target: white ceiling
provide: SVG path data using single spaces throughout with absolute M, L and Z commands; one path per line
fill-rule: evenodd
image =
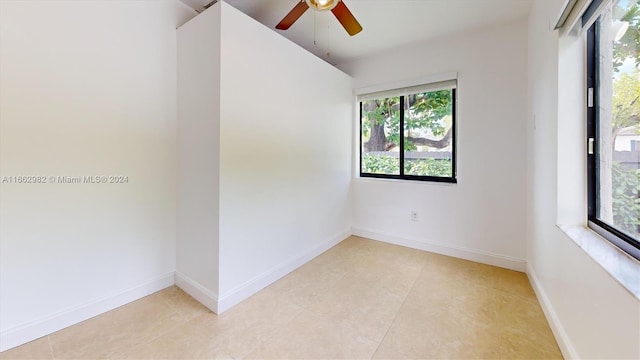
M 346 33 L 331 12 L 316 12 L 310 9 L 287 31 L 276 30 L 275 25 L 301 0 L 224 0 L 224 1 L 332 64 L 338 64 L 368 55 L 385 51 L 407 44 L 424 42 L 430 39 L 453 34 L 461 34 L 478 29 L 488 28 L 496 24 L 506 23 L 511 21 L 524 20 L 529 11 L 533 0 L 343 0 L 363 27 L 363 32 L 351 37 Z M 180 0 L 199 11 L 212 0 Z

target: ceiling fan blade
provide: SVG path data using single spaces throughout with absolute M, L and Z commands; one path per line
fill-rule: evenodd
M 305 1 L 301 1 L 276 25 L 276 29 L 282 30 L 286 30 L 296 22 L 300 17 L 309 7 Z
M 346 30 L 350 36 L 352 36 L 362 31 L 362 27 L 344 3 L 343 1 L 339 1 L 337 5 L 331 10 L 338 20 Z

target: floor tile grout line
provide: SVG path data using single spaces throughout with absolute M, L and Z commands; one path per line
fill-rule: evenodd
M 183 321 L 177 323 L 171 327 L 152 336 L 145 340 L 138 342 L 127 347 L 114 352 L 113 355 L 123 355 L 127 352 L 135 349 L 141 346 L 149 344 L 161 337 L 169 333 L 179 327 L 187 324 L 196 319 L 194 316 L 193 318 Z M 165 304 L 171 310 L 173 314 L 179 315 L 175 308 L 169 304 L 168 304 L 166 300 L 159 296 L 161 302 Z M 151 296 L 156 295 L 160 292 L 156 292 L 156 293 L 147 296 Z
M 296 304 L 298 313 L 294 316 L 285 324 L 283 324 L 279 327 L 268 337 L 264 339 L 263 344 L 268 342 L 271 339 L 275 338 L 282 329 L 286 329 L 287 326 L 301 316 L 306 311 L 325 320 L 331 321 L 333 320 L 328 319 L 322 314 L 317 313 L 317 312 L 310 309 L 314 302 L 307 304 Z M 340 275 L 334 282 L 336 283 L 344 279 L 350 271 L 354 270 L 351 268 L 347 268 L 347 270 L 343 271 Z M 247 359 L 260 345 L 253 347 L 249 353 L 241 359 Z M 321 290 L 327 291 L 330 286 L 328 286 Z M 317 297 L 313 300 L 317 301 Z
M 47 335 L 47 340 L 49 347 L 51 355 L 51 359 L 54 360 L 55 360 L 55 355 L 54 353 L 52 344 L 51 339 L 49 335 Z
M 267 337 L 259 344 L 255 346 L 244 356 L 240 358 L 242 360 L 247 359 L 254 352 L 263 344 L 268 343 L 271 339 L 275 338 L 282 329 L 286 329 L 287 326 L 295 320 L 300 317 L 305 310 L 302 306 L 297 309 L 298 313 L 294 316 L 287 322 L 278 327 Z M 231 357 L 233 356 L 228 356 Z
M 169 287 L 150 295 L 157 295 L 163 303 L 169 307 L 176 312 L 177 312 L 175 307 L 167 300 L 166 300 L 164 296 L 160 295 L 160 292 L 164 291 L 171 288 L 172 287 Z M 176 285 L 171 286 L 174 287 L 176 287 Z
M 502 340 L 501 327 L 501 322 L 499 318 L 499 314 L 497 310 L 494 309 L 495 313 L 495 317 L 494 321 L 496 321 L 498 329 L 496 342 L 497 340 L 498 355 L 500 360 L 504 359 L 503 352 Z M 498 301 L 497 297 L 500 290 L 492 287 L 493 292 L 492 293 L 492 303 L 496 309 L 498 305 Z M 492 283 L 495 277 L 492 271 Z M 495 286 L 495 281 L 494 284 Z
M 150 340 L 146 341 L 139 342 L 129 346 L 114 353 L 114 355 L 118 355 L 121 354 L 123 355 L 130 351 L 134 350 L 141 346 L 146 345 L 151 343 L 155 340 L 168 333 L 173 330 L 174 330 L 175 326 L 166 331 L 161 333 L 157 336 L 152 337 Z
M 404 306 L 409 296 L 414 289 L 418 279 L 425 265 L 423 262 L 417 275 L 412 284 L 410 289 L 407 293 L 401 305 L 398 309 L 390 325 L 382 338 L 379 343 L 376 349 L 372 355 L 371 360 L 376 355 L 387 336 L 390 330 L 393 326 L 400 312 Z M 393 349 L 399 352 L 406 356 L 408 356 L 402 351 L 395 349 Z
M 151 337 L 146 341 L 141 342 L 130 347 L 130 349 L 136 348 L 142 345 L 149 344 L 153 342 L 159 338 L 167 334 L 181 326 L 185 326 L 198 318 L 198 316 L 194 316 L 183 321 L 179 321 L 170 328 L 163 332 L 161 332 L 156 336 Z M 173 314 L 180 316 L 180 314 L 177 307 L 174 306 L 161 296 L 159 296 L 162 302 L 166 304 L 173 312 Z M 212 312 L 216 317 L 219 316 Z M 191 296 L 185 293 L 187 296 L 191 297 Z M 158 292 L 154 294 L 158 294 Z

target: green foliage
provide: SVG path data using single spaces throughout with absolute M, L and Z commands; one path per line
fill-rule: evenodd
M 363 155 L 362 160 L 362 168 L 363 172 L 367 173 L 380 174 L 399 174 L 399 159 L 395 157 L 389 156 Z
M 411 130 L 428 130 L 436 137 L 444 135 L 448 125 L 445 117 L 452 115 L 452 90 L 441 90 L 437 91 L 405 96 L 405 128 L 400 130 L 400 97 L 396 97 L 363 101 L 362 106 L 362 129 L 363 139 L 370 139 L 373 127 L 382 127 L 388 144 L 399 144 L 401 130 L 411 132 Z M 415 150 L 416 146 L 409 141 L 405 141 L 405 151 Z
M 624 231 L 636 238 L 640 238 L 640 169 L 629 169 L 624 167 L 617 163 L 613 163 L 612 170 L 613 194 L 612 205 L 614 225 Z
M 449 90 L 438 91 L 406 96 L 410 106 L 406 112 L 405 125 L 405 130 L 422 129 L 429 128 L 434 136 L 441 136 L 445 134 L 445 124 L 441 120 L 447 116 L 452 114 L 452 92 Z
M 614 78 L 612 119 L 613 143 L 620 130 L 632 126 L 637 126 L 640 121 L 640 60 L 639 52 L 640 46 L 640 1 L 630 6 L 625 2 L 619 2 L 613 9 L 613 18 L 628 22 L 629 28 L 621 39 L 613 45 L 613 63 L 614 71 L 618 73 Z M 614 225 L 621 230 L 636 238 L 640 238 L 640 169 L 630 169 L 614 162 L 611 169 L 612 183 L 612 208 Z M 636 68 L 627 73 L 620 73 L 620 68 L 627 59 L 633 59 Z
M 391 156 L 364 155 L 362 158 L 362 171 L 366 173 L 375 174 L 387 174 L 400 175 L 400 169 L 398 166 L 398 158 Z
M 404 168 L 405 174 L 410 175 L 434 176 L 441 177 L 452 177 L 452 165 L 450 160 L 424 159 L 418 160 L 406 160 Z M 362 160 L 362 169 L 364 173 L 381 174 L 399 174 L 399 161 L 398 157 L 370 155 L 364 154 Z
M 399 125 L 400 119 L 399 106 L 400 98 L 397 97 L 365 101 L 363 103 L 363 113 L 362 132 L 364 138 L 369 138 L 371 134 L 371 130 L 372 126 L 382 126 L 384 128 L 388 142 L 399 143 Z M 367 109 L 374 109 L 372 110 L 365 110 Z
M 450 160 L 422 159 L 420 160 L 411 160 L 405 161 L 405 166 L 404 168 L 405 174 L 412 175 L 437 176 L 438 177 L 452 177 L 452 164 Z
M 640 120 L 640 71 L 636 68 L 633 72 L 621 74 L 614 82 L 612 127 L 615 135 L 617 130 L 630 126 L 637 125 Z
M 638 49 L 640 49 L 640 2 L 636 2 L 633 6 L 626 8 L 621 7 L 620 4 L 613 8 L 613 17 L 629 23 L 629 28 L 623 37 L 615 44 L 613 56 L 614 66 L 614 71 L 619 71 L 619 68 L 627 58 L 634 58 L 636 68 L 640 67 L 640 59 L 638 56 Z

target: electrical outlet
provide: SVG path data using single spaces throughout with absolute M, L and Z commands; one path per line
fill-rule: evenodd
M 416 211 L 411 211 L 411 220 L 414 221 L 418 221 L 418 212 Z

